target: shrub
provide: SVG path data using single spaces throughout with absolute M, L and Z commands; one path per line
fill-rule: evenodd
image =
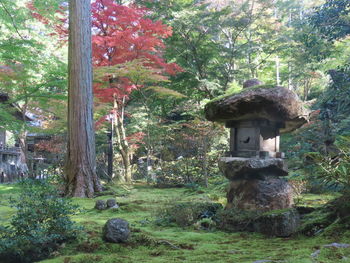
M 293 180 L 289 180 L 289 184 L 290 184 L 293 190 L 293 198 L 296 205 L 297 203 L 297 205 L 301 202 L 302 196 L 303 193 L 307 191 L 307 186 L 308 182 L 305 180 L 299 179 L 295 179 Z
M 201 203 L 187 202 L 179 203 L 169 206 L 160 212 L 159 217 L 156 222 L 161 225 L 168 225 L 174 223 L 180 226 L 189 226 L 195 223 L 199 220 L 206 218 L 212 218 L 218 211 L 222 209 L 222 205 L 219 203 L 215 203 L 205 202 Z
M 59 197 L 57 189 L 53 186 L 49 180 L 34 180 L 28 179 L 20 182 L 21 190 L 18 198 L 10 200 L 11 206 L 17 209 L 17 212 L 7 227 L 1 227 L 0 232 L 0 254 L 1 262 L 15 262 L 22 263 L 33 262 L 44 258 L 50 255 L 63 242 L 74 239 L 77 235 L 79 229 L 69 217 L 77 212 L 77 206 L 71 204 L 69 200 Z
M 336 143 L 337 152 L 333 154 L 324 155 L 316 153 L 309 155 L 318 166 L 318 170 L 315 176 L 318 179 L 323 183 L 327 185 L 334 185 L 339 187 L 346 192 L 350 191 L 350 136 L 338 136 Z

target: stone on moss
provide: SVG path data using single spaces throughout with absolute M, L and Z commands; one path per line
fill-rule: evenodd
M 107 200 L 106 203 L 108 208 L 111 208 L 116 206 L 117 205 L 116 200 L 117 199 L 111 198 Z
M 103 231 L 103 237 L 106 241 L 114 243 L 122 243 L 127 241 L 130 235 L 129 223 L 126 220 L 118 218 L 114 218 L 109 220 L 108 220 L 104 226 Z
M 107 207 L 107 205 L 105 201 L 103 200 L 97 200 L 95 204 L 95 209 L 100 210 L 105 210 Z
M 296 233 L 299 225 L 300 217 L 298 213 L 295 209 L 291 209 L 275 210 L 263 213 L 259 211 L 251 211 L 243 210 L 235 208 L 226 209 L 218 213 L 215 219 L 219 228 L 226 231 L 233 232 L 242 231 L 259 232 L 269 236 L 286 237 Z
M 250 231 L 250 232 L 254 231 L 254 221 L 258 218 L 261 213 L 262 212 L 256 211 L 243 210 L 235 208 L 229 208 L 231 209 L 226 209 L 218 212 L 214 219 L 217 223 L 218 228 L 222 230 L 231 232 L 244 231 Z
M 287 237 L 297 232 L 300 222 L 300 218 L 299 214 L 296 209 L 284 209 L 282 210 L 275 210 L 267 212 L 261 215 L 254 223 L 254 227 L 255 231 L 262 233 L 269 236 Z

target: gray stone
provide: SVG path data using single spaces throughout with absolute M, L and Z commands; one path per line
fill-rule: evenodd
M 261 215 L 254 223 L 254 227 L 255 231 L 262 233 L 269 236 L 286 237 L 290 236 L 294 233 L 296 233 L 300 223 L 300 217 L 296 209 L 285 209 L 283 210 L 270 211 Z
M 268 211 L 273 210 L 291 208 L 293 205 L 293 190 L 286 180 L 273 177 L 266 177 L 262 179 L 236 180 L 231 181 L 229 187 L 227 195 L 227 204 L 226 208 L 236 208 L 246 210 Z
M 232 120 L 267 119 L 271 121 L 280 122 L 286 125 L 280 129 L 280 133 L 290 132 L 300 127 L 308 121 L 309 113 L 303 106 L 302 102 L 294 92 L 282 87 L 264 86 L 260 86 L 255 88 L 248 88 L 237 94 L 229 95 L 223 98 L 210 101 L 205 107 L 205 115 L 207 119 L 211 121 L 225 122 Z
M 340 243 L 333 243 L 325 245 L 322 247 L 328 248 L 332 247 L 337 248 L 349 248 L 350 246 L 350 244 Z
M 103 200 L 97 200 L 95 204 L 95 209 L 100 210 L 105 210 L 107 207 L 107 205 L 105 201 Z
M 249 88 L 260 85 L 264 85 L 262 84 L 264 83 L 259 80 L 255 78 L 253 79 L 248 80 L 243 83 L 243 88 Z
M 116 204 L 116 199 L 112 198 L 110 200 L 109 198 L 106 202 L 108 208 L 111 208 L 115 206 Z
M 110 209 L 116 210 L 120 208 L 118 204 L 113 205 L 115 206 L 110 207 Z
M 129 223 L 126 220 L 118 218 L 114 218 L 109 220 L 108 220 L 104 226 L 103 231 L 103 237 L 106 241 L 114 243 L 122 243 L 127 241 L 130 235 Z
M 264 159 L 256 158 L 227 157 L 226 157 L 222 157 L 219 161 L 219 168 L 222 173 L 230 180 L 239 179 L 248 179 L 256 177 L 261 177 L 265 175 L 284 176 L 288 176 L 287 166 L 284 161 L 280 158 L 268 158 Z
M 319 249 L 317 250 L 311 254 L 312 259 L 313 258 L 317 258 L 321 252 L 321 250 Z

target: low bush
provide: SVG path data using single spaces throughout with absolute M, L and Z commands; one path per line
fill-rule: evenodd
M 10 222 L 9 226 L 1 227 L 0 232 L 0 257 L 3 263 L 11 262 L 26 263 L 34 262 L 47 257 L 54 251 L 64 242 L 76 238 L 79 229 L 69 217 L 77 212 L 78 207 L 74 205 L 67 199 L 60 197 L 56 187 L 48 180 L 34 180 L 28 179 L 20 182 L 21 190 L 18 198 L 10 200 L 11 206 L 16 208 L 17 212 Z
M 253 225 L 255 221 L 262 213 L 258 211 L 254 211 L 235 209 L 237 208 L 232 208 L 230 209 L 226 209 L 221 211 L 217 213 L 214 219 L 214 222 L 215 220 L 218 227 L 218 228 L 227 231 L 235 232 L 238 231 L 252 231 L 254 230 Z
M 182 203 L 178 203 L 167 207 L 159 212 L 158 217 L 156 223 L 160 225 L 168 225 L 175 224 L 181 226 L 189 226 L 204 218 L 210 218 L 214 217 L 217 212 L 222 209 L 222 205 L 219 203 L 215 203 L 205 202 L 201 203 L 187 202 Z

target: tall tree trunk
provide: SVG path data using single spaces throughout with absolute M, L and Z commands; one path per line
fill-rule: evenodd
M 66 166 L 66 194 L 71 196 L 80 197 L 93 197 L 94 193 L 102 190 L 99 180 L 96 174 L 95 141 L 93 114 L 92 72 L 91 21 L 90 1 L 86 0 L 71 0 L 69 3 L 69 59 L 68 63 L 69 75 L 68 116 L 68 142 Z

